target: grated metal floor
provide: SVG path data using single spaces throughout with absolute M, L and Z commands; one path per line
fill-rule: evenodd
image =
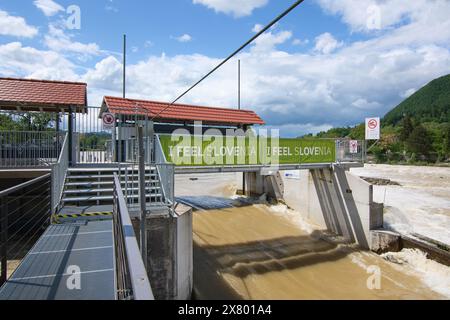
M 8 281 L 0 290 L 0 300 L 115 300 L 115 287 L 113 225 L 111 218 L 106 220 L 78 219 L 67 219 L 59 224 L 50 226 L 32 249 L 22 261 L 20 265 Z

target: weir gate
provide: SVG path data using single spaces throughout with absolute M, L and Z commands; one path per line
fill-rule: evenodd
M 174 193 L 174 174 L 243 172 L 242 189 L 247 196 L 258 196 L 264 194 L 282 201 L 284 191 L 280 170 L 303 170 L 308 176 L 298 193 L 308 204 L 308 218 L 330 230 L 365 248 L 369 247 L 369 231 L 379 225 L 379 206 L 373 202 L 371 186 L 350 174 L 348 168 L 363 165 L 365 157 L 365 143 L 361 141 L 308 139 L 268 139 L 263 136 L 241 134 L 252 126 L 265 124 L 254 112 L 250 111 L 180 105 L 164 110 L 167 104 L 149 101 L 105 97 L 101 107 L 87 107 L 86 84 L 16 79 L 0 79 L 0 86 L 15 88 L 15 97 L 0 97 L 2 124 L 11 128 L 0 132 L 0 176 L 4 190 L 0 192 L 1 260 L 0 299 L 188 299 L 192 292 L 192 209 L 178 203 Z M 233 136 L 223 136 L 231 130 L 237 133 Z M 39 97 L 44 91 L 47 96 L 44 100 Z

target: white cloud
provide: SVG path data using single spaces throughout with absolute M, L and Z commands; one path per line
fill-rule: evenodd
M 52 0 L 34 0 L 34 5 L 39 9 L 47 16 L 53 16 L 59 12 L 64 11 L 64 7 Z
M 363 121 L 366 116 L 383 115 L 407 96 L 434 78 L 450 73 L 450 28 L 449 24 L 450 2 L 432 1 L 429 6 L 420 8 L 420 12 L 423 16 L 369 35 L 365 39 L 352 43 L 340 43 L 335 39 L 318 47 L 316 51 L 292 53 L 282 51 L 279 46 L 293 40 L 293 33 L 287 30 L 279 31 L 273 29 L 265 34 L 248 50 L 238 55 L 242 63 L 242 107 L 255 110 L 268 122 L 270 128 L 280 127 L 282 136 L 295 136 L 307 133 L 325 130 L 332 126 L 352 125 Z M 0 74 L 32 76 L 42 75 L 42 77 L 88 81 L 90 105 L 100 104 L 102 96 L 108 94 L 121 95 L 122 66 L 118 58 L 112 56 L 99 58 L 97 65 L 77 76 L 74 70 L 81 72 L 58 51 L 39 51 L 16 42 L 0 46 Z M 221 61 L 219 57 L 210 57 L 193 53 L 193 55 L 153 56 L 128 66 L 128 97 L 170 101 L 199 79 Z M 237 103 L 236 61 L 231 61 L 187 95 L 181 102 L 235 108 Z M 333 54 L 317 54 L 327 52 Z
M 264 27 L 260 24 L 255 24 L 253 28 L 252 27 L 252 32 L 256 33 L 260 32 L 263 28 Z
M 238 56 L 242 63 L 242 107 L 256 110 L 268 123 L 270 128 L 281 128 L 281 136 L 296 136 L 311 132 L 323 131 L 337 125 L 351 125 L 361 122 L 367 116 L 375 114 L 383 115 L 402 100 L 401 95 L 411 88 L 419 88 L 434 78 L 450 72 L 450 49 L 432 44 L 421 45 L 415 48 L 383 45 L 379 48 L 371 44 L 370 40 L 347 45 L 333 54 L 297 53 L 289 53 L 281 51 L 275 47 L 291 38 L 292 33 L 288 31 L 270 32 L 249 50 Z M 221 59 L 195 54 L 196 55 L 152 56 L 146 60 L 128 66 L 128 97 L 169 101 L 186 89 L 219 63 Z M 236 62 L 231 61 L 185 97 L 181 102 L 235 108 L 237 103 L 236 92 Z M 121 64 L 116 58 L 108 57 L 98 64 L 94 70 L 89 71 L 85 78 L 97 100 L 89 100 L 95 103 L 101 103 L 101 93 L 120 95 L 121 81 Z M 150 79 L 147 74 L 153 75 Z
M 360 0 L 356 1 L 352 0 L 316 0 L 319 4 L 327 13 L 340 16 L 343 22 L 347 24 L 353 31 L 366 32 L 377 32 L 379 28 L 374 28 L 374 22 L 378 22 L 380 29 L 384 30 L 401 29 L 412 29 L 418 23 L 422 25 L 428 23 L 429 27 L 417 34 L 418 37 L 424 37 L 419 34 L 422 33 L 426 36 L 430 35 L 426 32 L 432 30 L 436 33 L 435 25 L 443 22 L 443 18 L 449 16 L 449 1 L 445 0 L 416 0 L 412 1 L 400 0 Z
M 264 128 L 268 130 L 269 134 L 271 129 L 277 129 L 281 132 L 281 137 L 285 137 L 288 135 L 291 137 L 298 137 L 303 136 L 310 133 L 315 134 L 323 131 L 327 131 L 333 127 L 332 125 L 328 124 L 323 124 L 319 125 L 308 123 L 303 124 L 299 123 L 288 123 L 283 125 L 273 126 L 264 126 Z
M 66 34 L 63 29 L 60 29 L 53 25 L 49 25 L 49 33 L 44 37 L 44 41 L 48 48 L 57 52 L 69 52 L 78 54 L 86 56 L 89 55 L 100 55 L 101 51 L 98 45 L 95 43 L 84 44 L 76 41 L 72 41 L 71 36 Z
M 309 42 L 309 40 L 307 39 L 303 40 L 299 39 L 295 39 L 292 41 L 292 45 L 297 46 L 307 45 Z
M 342 42 L 338 42 L 330 33 L 324 33 L 315 38 L 315 42 L 316 44 L 314 50 L 321 53 L 325 54 L 329 54 L 336 50 L 338 48 L 342 47 L 343 43 Z
M 119 12 L 119 10 L 115 5 L 114 7 L 113 0 L 109 0 L 109 4 L 106 5 L 105 8 L 106 11 L 110 11 L 115 13 Z
M 0 35 L 4 35 L 21 37 L 32 38 L 38 34 L 38 29 L 34 27 L 27 24 L 24 18 L 9 15 L 6 11 L 0 10 Z
M 405 99 L 409 97 L 414 94 L 417 90 L 413 88 L 411 88 L 407 90 L 400 94 L 401 97 Z
M 266 52 L 274 50 L 276 46 L 284 43 L 292 37 L 292 31 L 281 31 L 276 33 L 269 31 L 264 33 L 254 41 L 254 46 L 251 51 L 258 52 Z
M 268 0 L 244 0 L 246 1 L 238 0 L 193 0 L 193 4 L 200 4 L 212 9 L 216 12 L 221 12 L 226 14 L 231 15 L 237 18 L 246 16 L 251 15 L 254 10 L 258 8 L 264 7 L 268 2 Z
M 91 86 L 96 89 L 102 91 L 120 91 L 121 86 L 122 82 L 122 63 L 118 61 L 116 57 L 110 56 L 100 61 L 100 62 L 95 65 L 94 69 L 90 70 L 81 78 Z
M 351 104 L 353 106 L 359 109 L 366 110 L 373 110 L 378 108 L 381 106 L 380 103 L 376 102 L 370 102 L 365 99 L 361 98 L 359 98 Z
M 191 36 L 188 34 L 184 34 L 178 37 L 174 37 L 172 38 L 178 41 L 178 42 L 185 43 L 192 41 L 192 36 Z
M 4 45 L 0 45 L 0 72 L 5 74 L 23 77 L 58 80 L 62 79 L 75 81 L 79 79 L 74 70 L 75 66 L 68 60 L 56 52 L 38 50 L 31 47 L 25 47 L 19 42 L 13 42 Z

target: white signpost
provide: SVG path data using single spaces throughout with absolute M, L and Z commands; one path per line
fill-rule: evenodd
M 366 118 L 366 126 L 365 136 L 366 140 L 379 140 L 380 138 L 380 119 L 379 117 L 375 117 L 373 118 Z
M 358 141 L 356 140 L 351 140 L 349 144 L 350 152 L 350 154 L 357 154 L 358 152 Z
M 111 113 L 103 113 L 102 117 L 103 125 L 104 129 L 113 129 L 115 125 L 115 115 Z

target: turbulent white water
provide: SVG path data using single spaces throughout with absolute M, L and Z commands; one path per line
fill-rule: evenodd
M 407 251 L 380 257 L 372 253 L 358 250 L 355 246 L 333 242 L 313 225 L 303 219 L 299 213 L 283 205 L 268 206 L 264 204 L 247 204 L 242 207 L 235 207 L 232 199 L 235 190 L 241 179 L 235 175 L 197 175 L 193 181 L 190 176 L 177 177 L 177 196 L 189 199 L 203 207 L 207 207 L 207 211 L 197 212 L 194 217 L 194 238 L 195 242 L 194 257 L 194 286 L 199 299 L 232 298 L 259 299 L 450 299 L 448 268 L 430 260 L 415 251 Z M 382 290 L 368 290 L 366 282 L 369 276 L 368 271 L 373 266 L 380 267 L 382 279 Z M 292 178 L 296 179 L 294 171 Z
M 420 275 L 420 277 L 432 290 L 450 298 L 450 268 L 427 258 L 426 253 L 416 249 L 405 249 L 397 253 L 387 253 L 382 255 L 385 260 L 405 266 L 410 274 Z
M 302 230 L 310 234 L 315 230 L 314 226 L 310 223 L 308 222 L 297 212 L 288 208 L 287 206 L 282 204 L 277 204 L 279 205 L 270 206 L 270 209 L 273 213 L 285 218 L 292 222 L 293 224 L 297 226 Z
M 450 168 L 425 167 L 403 166 L 375 165 L 366 165 L 365 168 L 355 168 L 350 171 L 356 175 L 368 177 L 389 179 L 402 184 L 399 186 L 374 186 L 374 201 L 385 204 L 385 227 L 404 234 L 417 233 L 450 245 Z
M 412 276 L 417 276 L 432 290 L 450 299 L 450 268 L 427 258 L 427 254 L 417 249 L 405 249 L 397 253 L 387 253 L 381 256 L 386 260 L 401 266 L 397 271 L 406 272 Z M 270 210 L 276 214 L 287 219 L 308 233 L 312 233 L 315 229 L 313 225 L 304 220 L 298 213 L 284 205 L 280 204 L 279 205 L 271 206 Z M 369 267 L 367 260 L 370 254 L 363 252 L 356 252 L 349 255 L 353 263 L 367 271 Z M 395 281 L 392 277 L 388 279 L 400 287 L 404 286 L 399 282 Z
M 417 233 L 450 245 L 450 168 L 377 165 L 367 165 L 363 168 L 350 169 L 352 173 L 360 176 L 387 179 L 400 183 L 400 186 L 374 186 L 374 201 L 385 204 L 384 224 L 386 228 L 405 234 Z M 427 258 L 425 253 L 419 250 L 406 249 L 401 252 L 384 254 L 383 259 L 401 265 L 403 270 L 407 270 L 409 274 L 419 276 L 426 285 L 432 290 L 450 298 L 450 268 Z M 285 179 L 300 179 L 299 171 L 285 172 Z M 353 255 L 353 261 L 363 267 L 362 256 Z

